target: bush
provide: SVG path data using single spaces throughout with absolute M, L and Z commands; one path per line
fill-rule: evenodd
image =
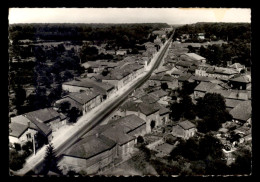
M 14 143 L 14 147 L 16 151 L 20 151 L 21 149 L 21 145 L 18 143 Z

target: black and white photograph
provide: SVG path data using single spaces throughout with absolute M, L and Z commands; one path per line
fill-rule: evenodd
M 9 176 L 22 176 L 43 177 L 47 176 L 78 177 L 101 176 L 109 177 L 116 176 L 166 176 L 170 177 L 191 176 L 252 176 L 252 138 L 251 69 L 252 65 L 251 54 L 251 8 L 245 8 L 121 8 L 19 8 L 15 7 L 8 10 L 8 69 L 9 171 Z

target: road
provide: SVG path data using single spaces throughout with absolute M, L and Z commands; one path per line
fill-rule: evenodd
M 118 106 L 126 100 L 129 94 L 133 92 L 136 88 L 140 87 L 143 83 L 147 81 L 151 75 L 154 69 L 158 67 L 164 56 L 166 51 L 171 43 L 172 35 L 160 52 L 155 56 L 154 61 L 151 61 L 150 65 L 153 67 L 147 72 L 143 72 L 144 76 L 140 77 L 136 81 L 129 84 L 129 88 L 125 87 L 126 88 L 121 90 L 122 93 L 109 98 L 102 104 L 102 109 L 97 107 L 92 110 L 86 115 L 81 118 L 77 121 L 77 125 L 72 128 L 66 132 L 62 133 L 64 135 L 57 138 L 54 138 L 52 142 L 56 152 L 57 158 L 69 147 L 76 142 L 85 134 L 96 126 L 100 124 L 107 116 L 118 108 Z M 36 155 L 27 160 L 23 168 L 13 174 L 17 175 L 22 176 L 29 172 L 29 171 L 34 170 L 41 167 L 43 160 L 45 154 L 46 146 L 43 146 L 36 154 Z

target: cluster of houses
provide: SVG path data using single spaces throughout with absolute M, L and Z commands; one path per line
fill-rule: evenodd
M 246 69 L 243 65 L 236 63 L 225 68 L 208 65 L 205 58 L 195 53 L 189 53 L 187 48 L 182 49 L 177 53 L 175 53 L 176 47 L 173 43 L 169 49 L 167 54 L 163 61 L 163 65 L 156 69 L 147 82 L 133 92 L 123 104 L 109 116 L 108 120 L 105 124 L 98 126 L 89 132 L 73 145 L 63 152 L 59 165 L 65 174 L 68 170 L 80 171 L 84 171 L 88 174 L 95 174 L 105 169 L 115 165 L 115 161 L 127 159 L 131 154 L 137 141 L 138 136 L 144 136 L 151 134 L 160 136 L 158 140 L 153 143 L 150 143 L 151 149 L 157 152 L 157 156 L 162 157 L 168 155 L 176 147 L 177 138 L 182 138 L 186 140 L 195 135 L 197 131 L 195 124 L 190 121 L 186 120 L 173 123 L 169 117 L 170 112 L 169 105 L 171 101 L 171 91 L 180 88 L 184 82 L 192 82 L 197 84 L 191 97 L 194 102 L 199 98 L 203 97 L 207 93 L 220 93 L 224 98 L 226 103 L 227 109 L 233 118 L 233 122 L 236 126 L 234 131 L 244 137 L 244 141 L 249 141 L 251 134 L 251 80 L 250 73 L 240 71 Z M 41 132 L 51 140 L 51 133 L 67 123 L 67 117 L 56 109 L 62 102 L 69 102 L 71 107 L 75 107 L 85 114 L 108 98 L 114 93 L 146 70 L 146 66 L 154 56 L 162 44 L 160 40 L 166 36 L 165 32 L 170 30 L 163 30 L 153 32 L 157 37 L 154 42 L 148 42 L 144 44 L 145 50 L 136 55 L 129 55 L 127 50 L 118 50 L 113 54 L 122 56 L 122 60 L 118 62 L 106 60 L 90 61 L 81 65 L 87 69 L 92 68 L 94 73 L 87 73 L 87 77 L 83 78 L 78 78 L 62 84 L 62 89 L 69 93 L 54 104 L 54 108 L 48 108 L 28 113 L 11 118 L 9 139 L 11 143 L 23 143 L 29 140 L 31 141 L 36 132 Z M 167 137 L 173 138 L 176 144 L 170 144 L 165 141 Z M 166 132 L 161 130 L 166 127 L 171 128 Z M 202 40 L 204 35 L 198 35 Z M 107 74 L 102 73 L 106 68 Z M 163 85 L 168 85 L 164 89 Z M 222 131 L 228 133 L 229 130 Z
M 70 104 L 70 108 L 75 107 L 83 114 L 85 114 L 108 98 L 115 92 L 144 72 L 145 68 L 158 50 L 157 44 L 150 42 L 141 45 L 146 49 L 139 54 L 130 55 L 132 54 L 126 54 L 130 51 L 118 49 L 114 54 L 122 57 L 122 61 L 115 62 L 108 60 L 89 61 L 81 65 L 87 70 L 90 66 L 93 70 L 93 73 L 87 73 L 87 77 L 84 76 L 80 78 L 73 78 L 75 79 L 62 84 L 62 90 L 68 93 L 54 103 L 53 107 L 38 110 L 20 115 L 10 118 L 10 131 L 9 135 L 10 147 L 17 143 L 23 145 L 28 141 L 32 141 L 37 132 L 43 134 L 50 142 L 52 138 L 52 132 L 67 124 L 68 119 L 58 108 L 62 103 L 67 102 Z M 102 52 L 101 48 L 105 49 L 106 45 L 100 45 L 98 50 Z M 105 68 L 108 72 L 107 76 L 102 74 L 102 73 Z M 64 45 L 68 48 L 69 43 Z M 51 43 L 47 43 L 48 47 Z

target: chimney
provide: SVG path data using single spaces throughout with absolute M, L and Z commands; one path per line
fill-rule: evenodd
M 99 137 L 99 133 L 96 133 L 96 137 Z
M 28 128 L 30 128 L 30 121 L 28 119 L 27 125 L 28 123 Z

